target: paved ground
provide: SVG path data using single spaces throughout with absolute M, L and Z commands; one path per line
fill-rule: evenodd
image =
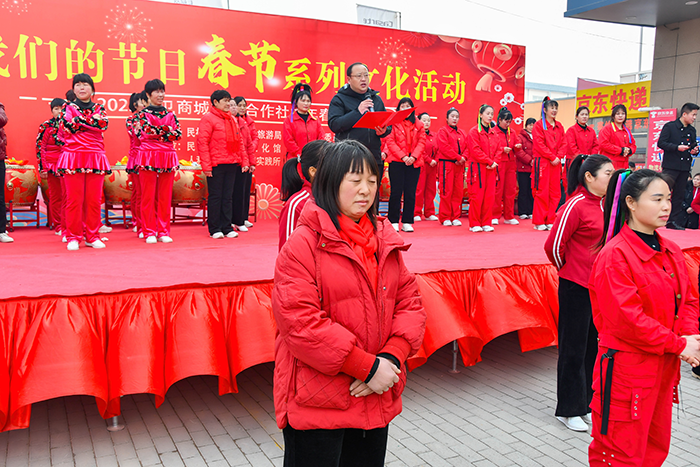
M 109 434 L 92 398 L 85 397 L 66 397 L 34 405 L 30 429 L 0 434 L 0 464 L 8 467 L 25 466 L 129 467 L 134 466 L 282 466 L 283 441 L 274 421 L 271 380 L 272 365 L 253 367 L 239 376 L 240 394 L 218 397 L 215 377 L 190 378 L 174 385 L 161 408 L 155 409 L 153 398 L 147 395 L 124 397 L 122 403 L 127 429 Z M 570 432 L 553 417 L 557 349 L 552 348 L 521 354 L 515 336 L 509 335 L 495 340 L 485 348 L 482 362 L 457 374 L 448 373 L 451 356 L 450 347 L 443 348 L 429 359 L 428 363 L 410 374 L 404 400 L 404 413 L 391 424 L 387 465 L 392 467 L 407 466 L 585 466 L 589 434 Z M 684 365 L 682 382 L 685 410 L 674 422 L 672 448 L 666 466 L 697 466 L 700 441 L 695 423 L 700 413 L 700 381 L 690 377 L 689 367 Z

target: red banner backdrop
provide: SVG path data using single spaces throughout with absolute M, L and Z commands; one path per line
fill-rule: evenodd
M 111 124 L 105 136 L 108 156 L 113 163 L 127 154 L 128 141 L 123 121 L 129 116 L 128 95 L 141 90 L 148 79 L 159 78 L 166 83 L 166 106 L 177 114 L 183 128 L 183 139 L 176 145 L 181 159 L 197 160 L 195 144 L 199 118 L 208 111 L 210 94 L 219 87 L 247 98 L 250 116 L 256 121 L 260 143 L 256 157 L 258 167 L 257 178 L 265 208 L 264 217 L 276 216 L 281 205 L 276 193 L 286 153 L 281 134 L 283 119 L 289 117 L 291 87 L 300 81 L 310 84 L 314 91 L 312 112 L 327 124 L 327 106 L 338 88 L 345 83 L 346 66 L 360 60 L 369 66 L 372 88 L 378 90 L 388 108 L 394 108 L 401 97 L 411 96 L 419 111 L 427 111 L 435 118 L 434 128 L 442 127 L 447 109 L 453 106 L 461 110 L 464 129 L 475 125 L 477 108 L 485 102 L 497 109 L 508 105 L 518 126 L 522 124 L 524 87 L 525 48 L 514 45 L 348 24 L 133 0 L 115 1 L 42 0 L 14 1 L 0 0 L 0 100 L 5 104 L 8 116 L 8 156 L 33 162 L 36 131 L 40 123 L 50 117 L 49 100 L 63 96 L 70 87 L 72 75 L 82 72 L 92 75 L 96 84 L 95 99 L 106 106 Z

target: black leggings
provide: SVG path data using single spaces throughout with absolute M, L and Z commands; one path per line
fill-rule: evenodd
M 296 430 L 289 425 L 282 430 L 285 444 L 284 467 L 383 467 L 386 453 L 388 433 L 388 426 L 372 430 L 350 429 L 332 429 Z

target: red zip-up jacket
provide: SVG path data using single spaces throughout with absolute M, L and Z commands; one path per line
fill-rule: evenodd
M 438 160 L 448 160 L 457 161 L 461 158 L 467 159 L 469 154 L 467 142 L 467 136 L 464 131 L 456 127 L 446 125 L 437 132 L 437 138 Z
M 437 160 L 437 154 L 436 133 L 429 130 L 427 132 L 423 131 L 426 135 L 425 146 L 424 145 L 423 157 L 424 165 L 429 166 L 432 160 Z
M 637 148 L 635 139 L 623 129 L 618 129 L 615 124 L 611 122 L 610 124 L 605 125 L 599 133 L 598 140 L 599 148 L 601 154 L 606 156 L 613 160 L 624 160 L 636 153 Z M 622 157 L 623 147 L 629 147 L 631 151 L 628 157 Z
M 249 166 L 255 167 L 256 163 L 256 154 L 258 142 L 258 137 L 254 121 L 246 115 L 247 116 L 237 116 L 237 122 L 241 133 L 242 149 L 246 154 Z M 245 165 L 241 166 L 245 168 Z
M 584 154 L 588 155 L 593 154 L 597 154 L 599 150 L 597 137 L 594 129 L 590 126 L 582 127 L 577 123 L 576 123 L 568 129 L 566 133 L 567 147 L 567 161 L 572 160 L 576 156 L 580 154 Z
M 386 144 L 387 162 L 399 162 L 403 163 L 402 158 L 408 155 L 412 155 L 416 159 L 412 166 L 417 168 L 423 166 L 424 162 L 423 155 L 425 147 L 426 136 L 423 124 L 418 118 L 415 123 L 411 123 L 410 120 L 406 120 L 394 126 L 392 131 L 389 136 L 385 138 Z M 409 138 L 411 143 L 409 148 Z
M 279 250 L 283 249 L 282 248 L 296 228 L 302 211 L 307 202 L 313 199 L 311 183 L 304 179 L 303 185 L 301 190 L 290 197 L 285 203 L 280 213 L 279 220 Z
M 320 121 L 310 114 L 308 114 L 306 122 L 295 110 L 291 121 L 288 117 L 284 119 L 283 128 L 283 141 L 287 150 L 287 159 L 301 155 L 302 148 L 310 141 L 325 139 L 325 132 Z
M 233 152 L 228 150 L 226 138 L 226 122 L 225 118 L 221 116 L 222 112 L 214 108 L 210 108 L 209 112 L 202 117 L 199 124 L 196 142 L 197 150 L 203 170 L 209 172 L 214 167 L 223 164 L 238 164 L 244 167 L 249 166 L 248 156 L 244 146 L 245 142 L 242 137 L 236 118 L 231 117 L 235 134 L 234 137 L 237 141 L 236 149 Z
M 531 173 L 532 169 L 531 162 L 533 158 L 533 146 L 532 135 L 523 128 L 518 136 L 518 138 L 523 147 L 519 150 L 516 150 L 516 157 L 517 161 L 516 172 L 522 172 Z
M 515 161 L 516 155 L 516 150 L 515 145 L 519 143 L 518 135 L 511 129 L 509 127 L 506 134 L 499 128 L 496 125 L 493 129 L 495 134 L 497 135 L 498 143 L 498 148 L 496 157 L 499 162 L 499 164 L 508 162 Z M 506 154 L 504 150 L 505 146 L 511 148 L 510 152 Z
M 678 245 L 656 233 L 661 247 L 661 252 L 654 251 L 625 224 L 620 232 L 600 252 L 593 266 L 589 284 L 594 323 L 599 333 L 599 346 L 631 352 L 661 355 L 668 353 L 679 355 L 687 343 L 680 336 L 698 334 L 698 297 L 691 284 L 684 255 Z M 635 374 L 631 373 L 628 377 L 634 381 Z M 655 373 L 656 369 L 650 368 L 650 372 Z M 639 378 L 649 378 L 645 374 Z
M 470 129 L 467 139 L 468 140 L 469 154 L 468 163 L 479 163 L 488 166 L 495 162 L 499 164 L 500 160 L 498 157 L 499 151 L 499 137 L 496 131 L 500 131 L 492 127 L 487 131 L 483 129 L 479 131 L 478 125 Z
M 583 187 L 579 187 L 575 192 L 558 211 L 553 226 L 545 243 L 544 249 L 551 263 L 558 269 L 559 277 L 574 282 L 583 287 L 588 287 L 592 267 L 598 253 L 595 246 L 601 239 L 603 232 L 603 198 L 594 195 Z
M 279 253 L 275 267 L 272 309 L 278 329 L 275 346 L 274 393 L 275 413 L 278 427 L 283 428 L 289 424 L 298 430 L 352 428 L 368 430 L 385 426 L 402 411 L 401 395 L 406 381 L 405 359 L 418 351 L 423 339 L 426 317 L 415 276 L 405 266 L 401 253 L 409 248 L 386 220 L 378 220 L 376 229 L 378 274 L 376 287 L 371 282 L 363 264 L 348 244 L 341 237 L 327 213 L 312 202 L 308 202 L 302 212 L 298 227 Z M 394 356 L 401 362 L 400 381 L 382 395 L 374 393 L 364 397 L 352 397 L 349 388 L 356 378 L 363 380 L 368 376 L 377 354 L 386 352 Z
M 566 156 L 567 146 L 565 134 L 563 127 L 560 122 L 556 121 L 554 127 L 548 124 L 546 131 L 543 126 L 543 120 L 538 120 L 534 125 L 532 134 L 533 140 L 533 156 L 542 158 L 551 161 L 557 158 L 563 159 Z

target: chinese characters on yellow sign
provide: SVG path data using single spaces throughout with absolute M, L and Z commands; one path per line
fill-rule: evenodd
M 612 110 L 615 105 L 622 104 L 626 106 L 628 110 L 628 119 L 647 117 L 647 112 L 641 112 L 637 109 L 649 106 L 651 80 L 642 82 L 623 84 L 612 86 L 601 87 L 577 91 L 577 106 L 587 106 L 590 110 L 590 118 L 603 117 L 610 117 Z

